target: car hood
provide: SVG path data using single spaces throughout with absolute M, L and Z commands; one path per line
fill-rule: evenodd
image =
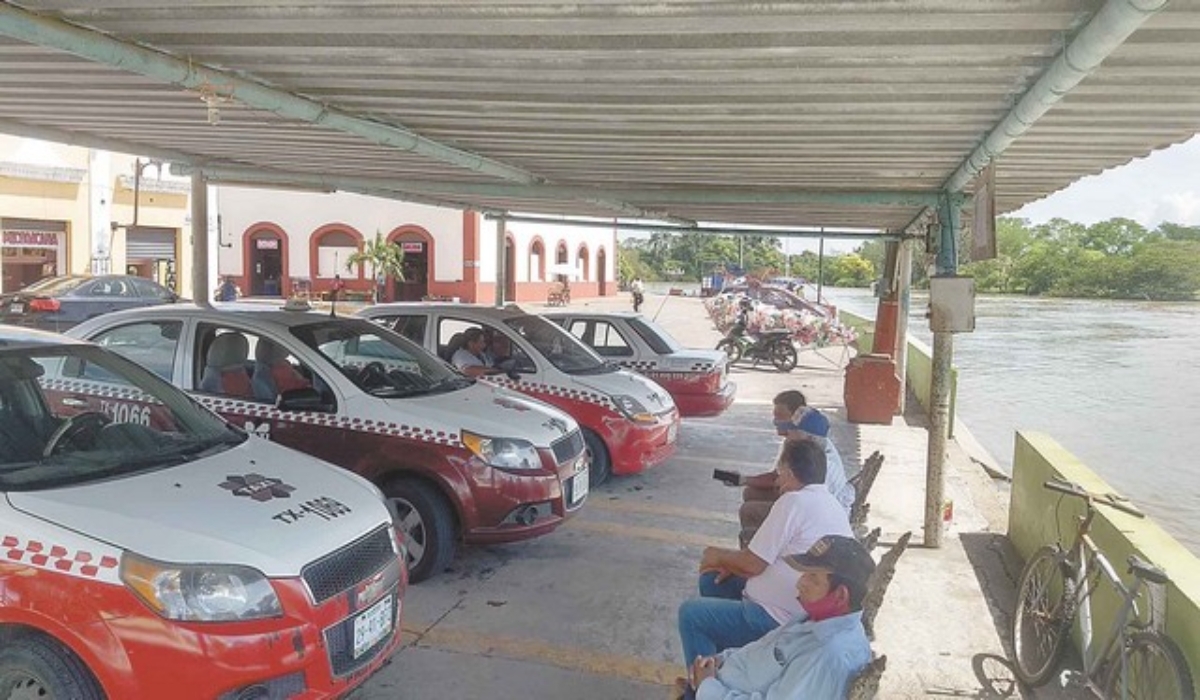
M 164 562 L 234 564 L 252 567 L 271 577 L 297 577 L 302 567 L 390 521 L 388 510 L 371 485 L 348 472 L 264 440 L 251 438 L 231 449 L 175 467 L 92 484 L 37 492 L 12 492 L 7 497 L 15 509 L 135 553 Z M 279 480 L 263 483 L 260 478 Z
M 388 399 L 386 403 L 393 404 L 398 414 L 419 416 L 419 427 L 442 431 L 457 437 L 463 429 L 485 436 L 525 439 L 540 448 L 548 448 L 555 441 L 578 428 L 576 421 L 567 414 L 547 404 L 519 393 L 479 380 L 469 387 L 448 393 L 421 396 L 408 399 Z
M 653 414 L 660 414 L 675 408 L 674 401 L 668 392 L 656 383 L 638 374 L 625 370 L 621 370 L 604 374 L 590 375 L 572 375 L 572 380 L 583 386 L 610 396 L 626 395 L 634 398 Z

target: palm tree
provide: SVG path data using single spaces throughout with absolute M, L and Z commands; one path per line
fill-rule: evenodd
M 392 244 L 384 239 L 381 233 L 377 231 L 373 240 L 367 243 L 361 251 L 356 252 L 348 257 L 346 263 L 348 271 L 353 271 L 356 266 L 363 264 L 369 264 L 373 270 L 375 277 L 375 302 L 380 299 L 385 278 L 389 277 L 404 281 L 404 254 L 399 245 Z

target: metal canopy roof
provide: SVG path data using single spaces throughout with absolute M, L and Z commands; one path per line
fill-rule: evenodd
M 914 219 L 1104 5 L 1093 0 L 902 0 L 751 3 L 734 0 L 451 2 L 231 0 L 0 0 L 0 130 L 202 165 L 215 180 L 260 182 L 355 191 L 479 209 L 788 226 L 862 227 L 899 230 Z M 1176 0 L 1150 19 L 1006 150 L 997 162 L 997 209 L 1008 212 L 1091 174 L 1185 139 L 1200 129 L 1200 0 Z M 1110 0 L 1110 4 L 1155 8 L 1163 0 Z

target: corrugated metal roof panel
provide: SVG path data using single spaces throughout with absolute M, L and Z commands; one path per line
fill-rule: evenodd
M 602 201 L 605 189 L 643 190 L 626 204 L 694 220 L 797 226 L 901 227 L 916 215 L 918 207 L 739 203 L 682 204 L 656 199 L 654 190 L 935 192 L 1102 4 L 1091 0 L 889 0 L 881 2 L 744 3 L 736 1 L 586 2 L 266 2 L 98 0 L 31 0 L 22 7 L 322 102 L 336 110 L 407 128 L 429 139 L 522 169 L 551 184 L 592 187 Z M 612 216 L 619 208 L 579 199 L 547 200 L 533 187 L 527 196 L 462 196 L 452 185 L 503 182 L 454 165 L 238 104 L 219 81 L 191 91 L 13 39 L 0 38 L 0 124 L 10 129 L 50 127 L 64 133 L 117 139 L 149 149 L 174 151 L 209 165 L 260 168 L 301 179 L 350 176 L 427 182 L 445 198 L 501 210 Z M 1200 129 L 1200 2 L 1177 0 L 1148 22 L 1000 158 L 997 171 L 998 209 L 1007 212 L 1091 174 L 1182 140 Z M 214 99 L 220 123 L 210 124 L 202 91 Z

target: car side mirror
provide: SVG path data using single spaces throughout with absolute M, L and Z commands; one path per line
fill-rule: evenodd
M 515 369 L 510 369 L 506 372 L 506 376 L 510 379 L 514 381 L 519 381 L 521 376 L 520 372 Z
M 332 407 L 321 395 L 316 389 L 307 387 L 285 391 L 278 395 L 275 406 L 279 411 L 307 411 L 330 412 Z

